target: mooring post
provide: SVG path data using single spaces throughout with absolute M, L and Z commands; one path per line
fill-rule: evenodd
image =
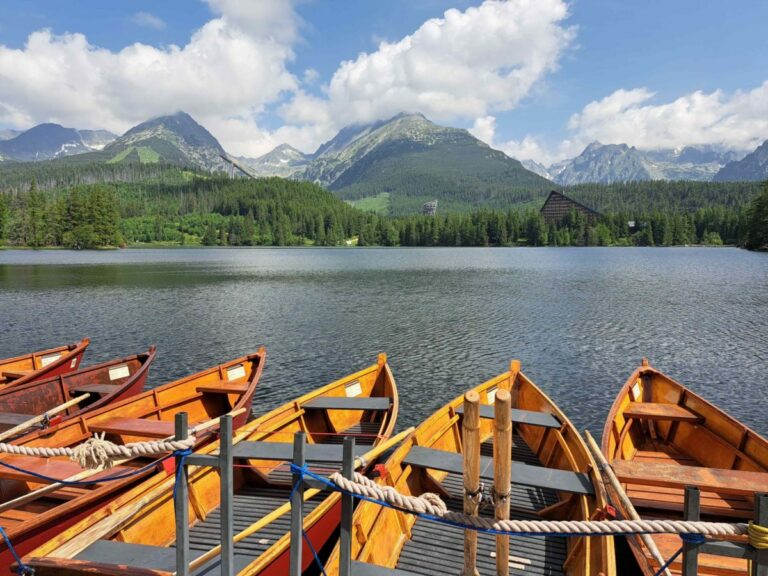
M 340 555 L 339 576 L 351 576 L 351 548 L 352 542 L 351 537 L 354 503 L 352 495 L 342 494 L 341 501 Z M 352 480 L 354 472 L 355 448 L 355 437 L 345 437 L 343 443 L 343 458 L 342 473 L 345 478 Z
M 189 576 L 189 558 L 190 554 L 189 531 L 188 490 L 186 472 L 182 457 L 176 456 L 175 461 L 177 477 L 181 480 L 175 485 L 174 498 L 176 541 L 176 572 L 178 576 Z M 179 441 L 186 440 L 188 436 L 188 416 L 186 412 L 182 412 L 175 415 L 175 440 Z
M 303 526 L 303 508 L 304 484 L 301 473 L 294 472 L 292 476 L 294 488 L 291 495 L 291 520 L 290 553 L 290 576 L 301 576 L 302 568 Z M 300 467 L 305 467 L 305 443 L 306 439 L 304 431 L 299 431 L 294 434 L 293 457 L 293 464 Z
M 480 499 L 480 483 L 479 479 L 480 459 L 480 433 L 479 394 L 473 389 L 464 394 L 464 414 L 462 422 L 463 464 L 464 497 L 463 510 L 465 514 L 476 515 L 478 511 Z M 476 566 L 477 554 L 477 531 L 466 529 L 464 539 L 464 565 L 462 576 L 479 576 Z
M 700 491 L 698 487 L 686 486 L 684 496 L 684 519 L 690 521 L 700 521 Z M 699 544 L 693 544 L 683 541 L 683 568 L 682 572 L 683 576 L 696 576 L 698 573 L 698 560 Z
M 768 526 L 768 493 L 755 493 L 754 514 L 754 523 L 760 526 Z M 751 576 L 768 576 L 768 549 L 759 550 L 755 548 L 752 563 Z
M 504 389 L 499 389 L 496 394 L 494 405 L 494 442 L 493 446 L 494 468 L 494 496 L 495 518 L 499 520 L 509 520 L 510 506 L 511 480 L 512 436 L 511 405 L 511 395 L 509 391 Z M 498 576 L 509 576 L 509 535 L 496 535 L 496 568 Z
M 219 462 L 220 484 L 220 511 L 221 533 L 221 574 L 227 575 L 234 574 L 234 551 L 233 540 L 234 536 L 233 521 L 233 476 L 234 472 L 233 465 L 232 442 L 232 415 L 223 415 L 220 420 L 220 443 Z

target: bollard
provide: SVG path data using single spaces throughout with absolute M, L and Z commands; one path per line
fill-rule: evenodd
M 290 552 L 290 576 L 301 576 L 302 568 L 303 528 L 303 510 L 304 484 L 299 473 L 293 473 L 293 484 L 296 488 L 292 491 L 291 498 L 291 511 Z M 298 466 L 304 467 L 305 463 L 305 446 L 306 438 L 304 432 L 299 431 L 294 434 L 293 457 L 293 463 Z
M 511 395 L 509 391 L 501 389 L 496 392 L 494 407 L 494 441 L 493 445 L 494 473 L 495 518 L 499 520 L 509 520 L 510 508 L 511 480 L 512 438 L 511 403 Z M 496 535 L 496 567 L 498 576 L 509 576 L 509 535 Z
M 479 395 L 474 389 L 464 394 L 464 414 L 462 424 L 463 461 L 464 499 L 463 510 L 465 514 L 476 515 L 479 507 L 480 485 L 480 432 Z M 479 576 L 476 566 L 477 556 L 477 532 L 472 530 L 465 530 L 464 543 L 464 565 L 462 576 Z
M 761 526 L 768 526 L 768 493 L 755 493 L 754 516 L 754 523 Z M 768 549 L 763 549 L 754 551 L 750 576 L 768 576 Z
M 700 521 L 700 491 L 698 487 L 686 486 L 684 497 L 684 520 Z M 692 544 L 685 542 L 683 544 L 683 568 L 682 572 L 683 576 L 696 576 L 698 573 L 698 562 L 699 544 Z
M 176 473 L 181 475 L 182 482 L 177 483 L 174 495 L 175 523 L 176 535 L 176 575 L 181 576 L 189 576 L 189 558 L 190 554 L 189 531 L 188 488 L 185 468 L 181 470 L 182 464 L 182 457 L 175 456 Z M 175 440 L 185 440 L 188 436 L 188 416 L 186 411 L 175 415 Z
M 354 505 L 354 497 L 346 494 L 341 494 L 341 514 L 339 568 L 339 576 L 351 576 L 351 536 Z M 352 480 L 353 478 L 355 455 L 355 437 L 345 437 L 343 443 L 343 456 L 342 473 L 345 478 Z
M 220 448 L 219 457 L 220 491 L 221 553 L 221 574 L 234 574 L 234 545 L 233 540 L 234 536 L 233 523 L 233 476 L 232 431 L 232 415 L 223 415 L 220 420 Z

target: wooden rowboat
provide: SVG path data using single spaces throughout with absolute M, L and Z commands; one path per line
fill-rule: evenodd
M 249 412 L 252 398 L 264 365 L 265 353 L 263 347 L 257 353 L 231 361 L 70 419 L 48 429 L 35 431 L 16 440 L 14 444 L 23 446 L 72 447 L 79 445 L 96 433 L 104 433 L 107 439 L 119 444 L 165 438 L 174 436 L 174 419 L 177 413 L 187 412 L 191 427 L 233 411 L 242 412 L 232 420 L 235 428 L 244 424 Z M 131 486 L 163 468 L 161 464 L 142 473 L 122 480 L 81 486 L 63 486 L 54 484 L 29 474 L 31 472 L 58 479 L 66 479 L 84 473 L 78 465 L 64 458 L 41 458 L 3 454 L 0 458 L 0 523 L 10 538 L 17 552 L 24 554 L 34 549 L 114 499 Z M 159 461 L 157 455 L 121 462 L 116 468 L 89 476 L 88 480 L 129 473 Z M 0 542 L 0 574 L 7 574 L 13 559 L 4 542 Z M 214 439 L 215 427 L 196 434 L 199 447 Z M 16 466 L 26 472 L 10 469 L 5 465 Z
M 632 503 L 642 518 L 667 518 L 682 519 L 683 497 L 685 486 L 699 486 L 702 519 L 731 522 L 752 519 L 755 493 L 768 490 L 768 441 L 724 412 L 663 373 L 649 366 L 645 359 L 620 390 L 607 419 L 602 438 L 602 451 Z M 747 574 L 747 560 L 700 554 L 698 573 L 702 575 Z M 627 540 L 644 573 L 651 576 L 660 568 L 638 536 Z M 679 537 L 672 535 L 652 535 L 653 540 L 664 559 L 671 557 L 681 545 Z M 681 574 L 681 557 L 670 567 L 673 574 Z M 630 515 L 617 498 L 612 498 L 626 518 Z
M 77 343 L 5 359 L 0 359 L 0 389 L 11 386 L 15 386 L 34 381 L 47 377 L 62 375 L 78 369 L 83 355 L 90 342 L 87 338 Z
M 493 485 L 493 402 L 498 389 L 511 389 L 513 429 L 511 519 L 587 520 L 600 511 L 605 502 L 595 464 L 577 431 L 555 404 L 531 381 L 519 371 L 519 364 L 514 362 L 509 371 L 476 387 L 480 398 L 481 482 Z M 460 574 L 463 566 L 463 530 L 421 519 L 399 511 L 362 501 L 354 512 L 352 536 L 352 573 L 358 576 L 382 576 L 392 569 L 400 576 Z M 432 413 L 390 457 L 378 482 L 394 487 L 403 494 L 418 495 L 430 492 L 439 494 L 450 510 L 461 512 L 463 499 L 462 424 L 464 395 Z M 510 537 L 510 574 L 615 575 L 616 571 L 612 538 L 568 537 Z M 482 576 L 496 574 L 494 536 L 478 533 L 477 568 Z M 339 574 L 339 551 L 337 546 L 326 565 L 328 576 Z M 481 515 L 493 516 L 493 506 L 481 510 Z
M 87 367 L 67 374 L 50 377 L 25 384 L 0 388 L 0 431 L 8 430 L 24 423 L 36 416 L 42 415 L 72 399 L 86 395 L 85 399 L 68 408 L 46 425 L 51 425 L 106 405 L 132 396 L 142 391 L 146 382 L 150 366 L 156 355 L 156 350 L 153 345 L 146 353 L 131 356 Z
M 398 396 L 394 379 L 382 353 L 377 364 L 318 389 L 284 405 L 249 423 L 235 436 L 234 501 L 234 523 L 236 531 L 265 518 L 266 525 L 234 546 L 236 574 L 283 576 L 289 572 L 289 496 L 292 485 L 290 472 L 283 461 L 273 460 L 275 450 L 290 458 L 294 433 L 303 429 L 307 436 L 306 452 L 309 466 L 340 467 L 341 441 L 347 435 L 356 435 L 359 452 L 371 456 L 384 449 L 395 424 L 398 410 Z M 109 508 L 103 508 L 28 555 L 24 561 L 34 567 L 36 576 L 89 574 L 116 575 L 168 575 L 176 571 L 173 490 L 174 479 L 156 475 L 119 498 Z M 192 557 L 199 556 L 219 544 L 219 469 L 206 467 L 190 470 L 188 480 L 190 499 L 190 537 Z M 340 494 L 321 492 L 305 501 L 305 529 L 316 550 L 320 550 L 337 529 L 340 518 Z M 218 556 L 194 574 L 218 572 Z M 305 569 L 314 561 L 306 544 L 303 559 Z M 207 455 L 218 450 L 218 443 L 213 443 L 199 452 Z M 121 519 L 122 512 L 136 510 Z

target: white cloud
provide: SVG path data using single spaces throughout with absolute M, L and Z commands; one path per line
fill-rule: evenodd
M 388 117 L 403 111 L 419 111 L 438 121 L 476 118 L 515 107 L 546 74 L 556 69 L 559 58 L 575 36 L 575 29 L 564 24 L 569 12 L 563 0 L 512 0 L 505 2 L 490 0 L 463 12 L 453 9 L 446 11 L 443 17 L 429 20 L 413 33 L 396 42 L 382 41 L 376 52 L 360 54 L 355 60 L 343 62 L 332 78 L 328 88 L 329 105 L 337 122 L 369 121 Z
M 158 30 L 162 30 L 166 28 L 166 23 L 160 18 L 148 12 L 141 11 L 136 13 L 131 17 L 131 21 L 139 26 Z
M 120 132 L 150 117 L 182 110 L 189 112 L 217 136 L 232 153 L 240 154 L 263 150 L 263 140 L 270 138 L 258 125 L 257 120 L 267 105 L 280 101 L 286 94 L 296 90 L 299 82 L 286 66 L 293 59 L 292 42 L 298 23 L 289 3 L 279 0 L 252 2 L 229 0 L 208 0 L 220 16 L 212 19 L 195 32 L 185 46 L 155 47 L 137 43 L 115 52 L 91 45 L 83 34 L 54 35 L 49 29 L 32 33 L 21 50 L 0 45 L 0 124 L 25 128 L 42 121 L 51 121 L 82 128 L 104 128 Z
M 684 95 L 668 103 L 653 104 L 654 93 L 644 88 L 629 90 L 618 90 L 601 100 L 591 102 L 580 112 L 572 116 L 568 125 L 575 139 L 585 144 L 595 140 L 605 143 L 628 143 L 642 149 L 671 148 L 688 145 L 718 145 L 741 150 L 751 150 L 768 137 L 768 80 L 761 85 L 751 90 L 729 93 L 719 90 L 709 93 L 698 91 Z

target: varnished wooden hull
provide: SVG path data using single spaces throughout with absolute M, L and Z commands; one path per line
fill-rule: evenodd
M 602 438 L 602 450 L 641 517 L 682 519 L 683 494 L 686 485 L 698 485 L 701 489 L 701 505 L 702 519 L 731 522 L 744 521 L 752 517 L 754 488 L 768 487 L 768 441 L 679 383 L 645 363 L 630 376 L 619 392 L 607 419 Z M 703 555 L 699 555 L 699 575 L 747 575 L 747 565 L 745 560 Z M 651 576 L 660 568 L 638 536 L 627 539 L 644 574 Z M 669 558 L 680 546 L 680 539 L 672 535 L 653 536 L 663 558 Z M 681 566 L 679 557 L 672 567 L 673 574 L 680 574 Z M 629 513 L 621 507 L 618 498 L 612 498 L 625 518 Z
M 357 438 L 375 447 L 390 436 L 395 425 L 398 408 L 398 396 L 394 380 L 382 354 L 378 363 L 290 402 L 247 424 L 235 437 L 236 441 L 292 442 L 295 432 L 305 430 L 309 444 L 337 442 L 352 429 L 369 430 Z M 25 561 L 34 566 L 37 575 L 112 574 L 169 576 L 173 569 L 82 560 L 82 553 L 69 553 L 63 558 L 58 550 L 67 543 L 87 551 L 92 542 L 75 540 L 87 526 L 99 526 L 148 494 L 155 494 L 151 502 L 122 526 L 118 536 L 121 543 L 156 546 L 165 549 L 175 541 L 173 506 L 173 483 L 158 473 L 123 495 L 109 508 L 102 508 L 71 529 L 27 555 Z M 287 503 L 291 487 L 290 474 L 284 463 L 265 460 L 247 460 L 245 466 L 235 466 L 235 522 L 241 530 L 244 522 L 254 522 L 263 516 L 256 513 L 247 514 L 259 501 L 263 512 Z M 250 554 L 249 560 L 239 568 L 237 575 L 285 575 L 288 570 L 289 535 L 287 530 L 288 513 L 234 547 L 236 554 Z M 189 473 L 190 516 L 192 548 L 202 551 L 219 543 L 211 524 L 219 504 L 219 474 L 216 468 L 201 468 Z M 304 527 L 315 548 L 321 549 L 338 528 L 340 509 L 338 494 L 326 496 L 322 493 L 309 501 Z M 310 410 L 308 404 L 317 399 L 344 397 L 353 389 L 357 398 L 380 397 L 390 399 L 390 408 L 383 412 L 364 411 Z M 313 562 L 311 552 L 305 543 L 304 568 Z M 213 443 L 199 451 L 204 454 L 218 451 L 218 443 Z M 118 534 L 112 533 L 101 538 L 114 539 Z
M 41 415 L 78 396 L 89 394 L 88 398 L 78 405 L 72 406 L 56 417 L 56 421 L 62 421 L 102 407 L 112 402 L 117 402 L 141 392 L 145 386 L 151 364 L 157 354 L 154 345 L 145 353 L 131 356 L 91 366 L 66 374 L 39 380 L 18 386 L 12 386 L 0 389 L 0 431 L 14 427 L 15 422 L 22 414 L 31 417 Z
M 516 422 L 513 411 L 512 518 L 566 519 L 587 520 L 604 506 L 606 501 L 594 463 L 581 437 L 565 416 L 545 394 L 513 366 L 511 370 L 476 387 L 481 404 L 491 405 L 497 389 L 511 390 L 513 408 L 554 416 L 560 427 L 545 428 Z M 355 511 L 353 521 L 352 560 L 418 575 L 458 574 L 462 571 L 463 553 L 463 530 L 435 523 L 367 502 L 361 502 Z M 439 494 L 452 510 L 460 511 L 463 492 L 461 473 L 417 465 L 408 459 L 412 450 L 439 450 L 444 460 L 454 454 L 459 461 L 462 450 L 461 411 L 463 394 L 440 409 L 424 421 L 385 463 L 386 471 L 378 482 L 394 487 L 401 493 L 415 495 L 431 492 Z M 612 538 L 573 538 L 566 540 L 546 537 L 534 539 L 512 538 L 510 549 L 511 574 L 615 575 L 616 570 Z M 582 474 L 592 486 L 593 494 L 569 496 L 565 493 L 524 488 L 516 484 L 516 473 L 524 462 Z M 478 568 L 482 576 L 496 574 L 492 536 L 479 535 Z M 482 418 L 480 431 L 484 455 L 492 454 L 492 419 Z M 328 576 L 338 575 L 339 550 L 337 545 L 326 566 Z
M 244 408 L 247 414 L 232 420 L 234 425 L 239 426 L 247 416 L 252 397 L 263 369 L 265 354 L 263 348 L 256 353 L 206 370 L 123 400 L 71 418 L 49 429 L 36 431 L 16 439 L 14 443 L 20 445 L 54 447 L 79 445 L 95 432 L 104 432 L 111 441 L 121 443 L 155 439 L 173 435 L 173 424 L 176 413 L 188 412 L 190 426 L 216 418 L 235 409 Z M 0 459 L 0 520 L 19 554 L 26 554 L 110 502 L 132 486 L 155 473 L 166 474 L 160 463 L 139 475 L 116 481 L 79 488 L 68 487 L 22 506 L 2 510 L 3 503 L 45 486 L 46 482 L 10 470 L 1 464 L 8 463 L 58 479 L 66 478 L 80 471 L 79 467 L 63 458 L 41 459 L 2 455 Z M 159 461 L 155 456 L 127 462 L 101 475 L 124 473 Z M 0 574 L 10 573 L 12 557 L 4 542 L 0 542 Z M 197 435 L 198 446 L 202 446 L 215 439 L 216 426 Z M 237 393 L 228 393 L 236 382 L 242 391 Z M 227 380 L 229 375 L 244 376 Z
M 85 351 L 90 342 L 87 338 L 77 343 L 37 352 L 21 356 L 0 360 L 0 389 L 16 386 L 46 378 L 66 374 L 78 369 Z

